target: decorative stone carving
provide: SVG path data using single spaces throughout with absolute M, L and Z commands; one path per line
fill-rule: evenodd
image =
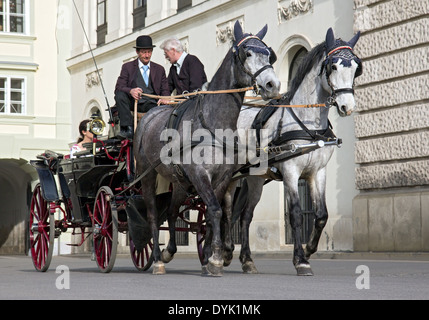
M 295 17 L 299 15 L 304 14 L 310 11 L 313 7 L 313 5 L 312 0 L 290 0 L 289 6 L 287 7 L 286 7 L 281 3 L 285 1 L 280 0 L 278 4 L 278 11 L 279 23 L 281 23 L 283 19 L 284 20 L 290 20 Z
M 216 38 L 217 46 L 221 45 L 225 43 L 232 42 L 234 39 L 233 31 L 235 22 L 238 20 L 242 27 L 243 27 L 244 23 L 244 19 L 245 18 L 241 17 L 240 18 L 234 19 L 227 22 L 221 24 L 217 26 L 216 31 Z
M 178 39 L 181 41 L 183 48 L 185 52 L 189 53 L 189 37 L 183 37 L 185 38 Z
M 99 86 L 101 83 L 100 79 L 99 78 L 97 70 L 86 75 L 86 88 L 89 89 L 90 89 L 95 86 Z M 100 76 L 102 79 L 103 73 L 103 69 L 99 70 Z

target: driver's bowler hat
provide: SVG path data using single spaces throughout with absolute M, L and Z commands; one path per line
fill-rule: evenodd
M 155 47 L 157 47 L 156 46 L 152 44 L 152 39 L 150 36 L 142 35 L 144 36 L 139 36 L 136 41 L 136 46 L 133 48 L 138 49 L 151 49 Z

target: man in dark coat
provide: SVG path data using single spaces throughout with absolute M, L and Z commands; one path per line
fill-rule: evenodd
M 133 118 L 130 111 L 134 109 L 135 100 L 138 100 L 138 112 L 144 113 L 161 104 L 166 104 L 168 100 L 157 100 L 140 95 L 143 93 L 161 96 L 169 96 L 170 92 L 164 67 L 151 61 L 152 54 L 154 46 L 150 36 L 138 36 L 135 47 L 138 58 L 135 60 L 124 64 L 116 84 L 115 93 L 115 100 L 119 115 L 120 120 L 121 130 L 118 136 L 125 139 L 133 137 Z
M 186 53 L 181 42 L 176 38 L 170 38 L 163 42 L 160 47 L 164 52 L 166 59 L 168 59 L 172 65 L 169 72 L 168 81 L 170 92 L 176 89 L 176 94 L 179 95 L 185 91 L 192 92 L 200 88 L 208 81 L 204 70 L 204 66 L 196 56 Z

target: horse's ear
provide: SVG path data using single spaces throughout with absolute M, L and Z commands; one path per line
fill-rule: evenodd
M 258 33 L 256 36 L 261 40 L 264 38 L 267 32 L 268 28 L 267 23 Z
M 243 31 L 241 25 L 238 20 L 237 20 L 234 26 L 234 34 L 235 40 L 236 42 L 240 41 L 243 37 Z
M 356 44 L 360 37 L 360 31 L 358 31 L 358 32 L 349 42 L 350 47 L 354 48 L 355 44 Z
M 333 28 L 329 28 L 326 35 L 326 45 L 327 49 L 331 48 L 335 46 L 335 38 L 334 33 L 332 29 Z

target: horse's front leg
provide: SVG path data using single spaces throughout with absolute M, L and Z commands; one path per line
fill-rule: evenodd
M 306 259 L 309 259 L 311 255 L 317 251 L 319 240 L 328 219 L 328 212 L 326 204 L 325 187 L 326 189 L 326 170 L 320 170 L 316 176 L 316 179 L 310 182 L 310 191 L 314 202 L 316 207 L 316 215 L 314 227 L 309 240 L 307 243 L 305 250 L 305 255 Z
M 232 238 L 231 232 L 232 228 L 232 210 L 234 195 L 236 189 L 237 181 L 231 183 L 228 187 L 222 202 L 223 211 L 224 213 L 222 218 L 222 222 L 221 227 L 222 225 L 223 245 L 223 250 L 224 266 L 229 266 L 233 258 L 234 244 Z
M 147 217 L 153 239 L 153 252 L 152 252 L 154 259 L 153 269 L 153 273 L 158 275 L 166 273 L 164 264 L 161 259 L 161 252 L 159 244 L 159 235 L 158 214 L 156 204 L 156 198 L 155 183 L 151 184 L 149 183 L 142 187 L 142 195 L 146 205 L 147 211 Z M 155 181 L 156 177 L 156 172 L 152 172 L 152 173 L 146 176 L 147 181 Z
M 209 240 L 211 243 L 211 255 L 206 266 L 203 266 L 203 274 L 206 269 L 209 275 L 216 276 L 222 276 L 223 272 L 223 266 L 224 262 L 223 258 L 222 249 L 221 226 L 220 227 L 223 212 L 215 193 L 211 186 L 210 181 L 207 176 L 200 176 L 200 186 L 197 188 L 195 184 L 194 184 L 201 198 L 207 207 L 206 215 L 208 228 L 210 231 Z M 208 253 L 207 247 L 204 253 Z
M 177 251 L 176 238 L 175 233 L 176 235 L 176 223 L 178 216 L 180 207 L 186 198 L 186 193 L 177 185 L 173 187 L 172 199 L 168 209 L 168 219 L 169 237 L 169 241 L 166 249 L 162 250 L 161 256 L 163 263 L 168 263 L 173 260 L 174 255 Z
M 255 208 L 259 202 L 262 195 L 264 180 L 263 178 L 249 176 L 243 183 L 237 202 L 237 205 L 245 206 L 241 210 L 241 242 L 240 261 L 242 264 L 242 269 L 245 274 L 257 274 L 258 271 L 251 257 L 250 243 L 249 236 L 250 225 L 252 221 Z
M 292 229 L 292 235 L 294 242 L 293 263 L 296 269 L 298 276 L 309 276 L 313 275 L 310 265 L 308 261 L 305 257 L 304 251 L 302 245 L 302 238 L 301 240 L 302 231 L 303 217 L 300 202 L 298 190 L 298 179 L 292 179 L 286 175 L 283 176 L 288 178 L 284 180 L 284 185 L 285 187 L 289 213 L 290 217 L 290 222 Z

